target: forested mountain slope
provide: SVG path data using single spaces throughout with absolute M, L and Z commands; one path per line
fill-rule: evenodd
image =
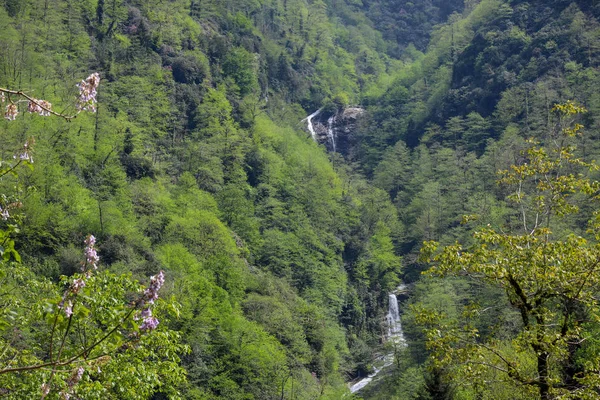
M 414 283 L 402 317 L 409 348 L 397 348 L 393 372 L 357 396 L 386 399 L 473 398 L 535 398 L 539 393 L 511 380 L 477 370 L 462 381 L 461 359 L 450 358 L 460 346 L 442 348 L 450 355 L 440 364 L 430 335 L 453 325 L 477 330 L 481 342 L 518 359 L 527 377 L 536 358 L 513 344 L 524 330 L 514 298 L 492 279 L 484 282 L 459 276 L 421 277 L 428 264 L 416 257 L 424 241 L 479 243 L 471 232 L 488 226 L 508 234 L 522 229 L 522 212 L 510 200 L 510 184 L 496 185 L 496 171 L 529 164 L 531 137 L 550 155 L 552 145 L 587 161 L 597 157 L 600 7 L 588 1 L 223 0 L 4 0 L 0 1 L 0 89 L 6 118 L 0 122 L 0 248 L 0 279 L 7 290 L 0 294 L 0 394 L 9 398 L 78 396 L 82 398 L 300 399 L 350 399 L 346 381 L 366 375 L 387 330 L 385 319 L 389 293 L 402 281 Z M 564 331 L 587 343 L 562 347 L 551 364 L 553 390 L 582 390 L 594 384 L 576 381 L 596 360 L 594 332 L 569 305 Z M 359 104 L 366 110 L 345 154 L 329 153 L 304 130 L 303 118 L 321 108 L 331 113 Z M 574 233 L 596 242 L 586 222 L 592 215 L 594 182 L 566 203 L 578 205 L 578 212 L 548 223 L 547 242 Z M 92 72 L 99 72 L 96 112 L 81 112 L 81 87 Z M 582 188 L 598 174 L 573 168 L 572 186 L 557 192 L 557 198 Z M 75 119 L 48 116 L 22 95 L 52 103 L 52 110 Z M 582 139 L 555 140 L 563 128 L 580 134 L 575 122 L 587 126 Z M 432 309 L 443 314 L 442 321 L 423 317 Z M 582 259 L 580 241 L 571 259 Z M 471 215 L 472 224 L 461 224 L 462 215 Z M 496 383 L 481 387 L 481 379 Z M 565 305 L 558 300 L 547 309 Z
M 170 397 L 238 399 L 339 398 L 348 391 L 344 382 L 367 370 L 374 347 L 380 342 L 388 291 L 398 285 L 401 262 L 395 245 L 403 230 L 386 192 L 374 188 L 336 158 L 333 164 L 322 147 L 316 145 L 299 123 L 307 112 L 327 102 L 341 106 L 359 101 L 361 91 L 401 63 L 387 54 L 391 48 L 357 4 L 296 1 L 19 1 L 5 0 L 0 8 L 0 87 L 7 118 L 0 122 L 2 210 L 11 210 L 2 221 L 2 280 L 8 289 L 1 321 L 0 392 L 12 399 L 33 395 L 126 398 Z M 99 73 L 96 113 L 77 113 L 77 83 L 93 72 Z M 145 283 L 151 274 L 155 292 L 162 284 L 160 271 L 164 271 L 163 301 L 151 313 L 146 294 L 133 302 L 127 273 Z M 13 90 L 51 103 L 54 111 L 77 118 L 45 117 L 25 112 L 37 108 Z M 97 239 L 86 238 L 88 261 L 79 272 L 84 238 L 91 233 Z M 101 273 L 90 269 L 89 256 L 97 251 Z M 27 139 L 25 153 L 18 153 Z
M 422 233 L 406 243 L 409 247 L 424 239 L 440 239 L 472 207 L 480 207 L 476 203 L 496 190 L 493 183 L 496 171 L 514 163 L 525 139 L 531 137 L 541 138 L 552 126 L 551 109 L 555 104 L 571 100 L 584 104 L 588 111 L 581 122 L 588 128 L 582 140 L 582 151 L 593 158 L 596 153 L 597 99 L 598 34 L 597 7 L 584 2 L 523 2 L 481 1 L 471 13 L 458 21 L 439 28 L 426 53 L 416 56 L 416 62 L 399 69 L 390 85 L 378 87 L 379 93 L 367 93 L 364 99 L 369 117 L 359 134 L 361 146 L 353 156 L 378 187 L 388 191 L 404 215 L 405 223 L 412 224 L 426 213 L 431 216 L 425 225 L 419 224 Z M 444 202 L 435 210 L 432 206 Z
M 363 398 L 466 398 L 521 399 L 595 396 L 596 384 L 581 378 L 595 371 L 597 330 L 587 323 L 594 318 L 594 308 L 581 299 L 575 300 L 567 287 L 577 280 L 563 275 L 584 267 L 591 278 L 597 250 L 595 191 L 578 190 L 578 184 L 596 186 L 598 175 L 596 166 L 575 167 L 576 163 L 598 159 L 598 68 L 600 61 L 598 6 L 595 2 L 559 1 L 480 1 L 470 12 L 436 29 L 425 52 L 413 55 L 415 62 L 399 69 L 391 80 L 363 96 L 368 116 L 359 134 L 360 145 L 351 156 L 378 187 L 387 191 L 396 205 L 407 234 L 402 240 L 406 281 L 417 280 L 412 297 L 401 307 L 406 311 L 402 319 L 409 345 L 398 358 L 397 368 L 384 382 L 367 388 Z M 424 279 L 420 273 L 431 266 L 417 259 L 423 242 L 433 240 L 445 245 L 462 244 L 442 259 L 431 256 L 434 267 Z M 547 238 L 537 247 L 545 260 L 541 268 L 527 250 L 533 245 L 528 238 L 538 235 Z M 599 288 L 592 278 L 576 284 L 595 292 Z M 573 178 L 573 182 L 548 195 L 554 184 Z M 592 262 L 579 259 L 580 251 L 590 255 Z M 535 310 L 536 323 L 529 323 L 529 310 Z M 582 306 L 577 312 L 571 309 L 573 300 Z M 559 200 L 570 208 L 566 211 L 554 203 Z M 575 247 L 566 244 L 575 238 L 581 242 Z M 555 246 L 562 246 L 560 252 L 549 255 Z M 562 259 L 579 260 L 577 267 Z M 506 268 L 501 259 L 516 263 Z

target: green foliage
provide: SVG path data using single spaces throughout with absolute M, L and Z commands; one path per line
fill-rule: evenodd
M 231 77 L 239 88 L 240 94 L 243 96 L 257 89 L 258 85 L 256 70 L 258 69 L 257 58 L 254 54 L 250 53 L 243 48 L 236 48 L 231 50 L 226 56 L 223 63 L 223 71 L 225 75 Z
M 96 397 L 102 380 L 115 375 L 125 383 L 104 390 L 103 396 L 175 396 L 176 389 L 189 398 L 276 399 L 342 398 L 346 391 L 344 379 L 369 372 L 370 358 L 381 339 L 388 291 L 403 280 L 416 282 L 424 265 L 415 257 L 424 239 L 465 248 L 485 244 L 479 256 L 518 251 L 490 233 L 540 230 L 550 212 L 566 215 L 551 219 L 547 246 L 543 234 L 519 246 L 539 244 L 542 253 L 561 259 L 563 250 L 581 259 L 580 247 L 594 248 L 593 232 L 585 232 L 594 209 L 584 192 L 577 161 L 565 166 L 561 181 L 536 187 L 529 172 L 560 169 L 555 158 L 591 159 L 597 156 L 598 72 L 598 7 L 588 2 L 550 1 L 411 1 L 397 0 L 147 1 L 6 1 L 0 4 L 0 87 L 21 89 L 75 115 L 76 80 L 94 70 L 101 74 L 98 114 L 81 114 L 71 122 L 26 114 L 22 103 L 16 121 L 0 121 L 0 158 L 9 161 L 28 137 L 36 137 L 35 169 L 5 174 L 15 163 L 0 164 L 0 207 L 8 208 L 14 219 L 0 222 L 2 268 L 20 271 L 12 284 L 29 287 L 17 305 L 60 297 L 60 275 L 76 278 L 81 232 L 98 232 L 101 256 L 114 277 L 133 276 L 141 281 L 162 267 L 170 278 L 165 289 L 180 305 L 178 318 L 168 318 L 159 328 L 172 343 L 192 349 L 181 360 L 189 379 L 141 364 L 143 352 L 116 360 L 103 376 L 85 372 L 81 385 L 95 386 L 78 397 Z M 414 286 L 409 303 L 429 305 L 447 316 L 441 323 L 471 334 L 521 365 L 529 378 L 538 356 L 513 344 L 523 327 L 519 314 L 492 281 L 481 284 L 460 277 L 449 281 L 424 280 Z M 498 370 L 475 369 L 489 387 L 459 385 L 457 364 L 421 366 L 430 351 L 415 325 L 416 312 L 408 311 L 402 316 L 410 346 L 405 365 L 396 361 L 393 377 L 385 380 L 380 398 L 532 398 L 532 392 Z M 298 122 L 310 111 L 323 107 L 330 111 L 361 103 L 367 110 L 357 132 L 350 132 L 348 153 L 329 157 L 300 130 Z M 576 99 L 590 109 L 583 122 L 591 128 L 578 147 L 554 154 L 550 144 L 560 137 L 548 109 L 568 98 Z M 593 324 L 580 322 L 576 333 L 583 344 L 551 358 L 554 367 L 568 358 L 568 372 L 556 367 L 547 376 L 558 380 L 597 369 Z M 34 349 L 30 360 L 48 358 L 34 346 L 48 328 L 26 318 L 21 349 Z M 460 311 L 465 304 L 479 305 L 482 313 L 463 315 Z M 497 170 L 509 170 L 501 187 L 492 185 Z M 522 191 L 509 197 L 509 185 L 523 182 Z M 507 259 L 515 265 L 517 257 L 540 258 L 534 251 Z M 63 387 L 71 376 L 65 368 L 59 374 Z M 556 295 L 544 308 L 556 312 Z M 469 215 L 472 224 L 461 225 L 461 215 Z M 135 380 L 142 382 L 138 392 L 131 392 Z M 520 154 L 536 142 L 536 152 Z M 488 234 L 473 238 L 472 229 Z
M 390 237 L 391 230 L 382 222 L 378 222 L 374 234 L 366 248 L 364 256 L 359 259 L 356 269 L 356 280 L 362 285 L 370 287 L 374 284 L 381 285 L 384 292 L 390 291 L 399 284 L 398 275 L 401 267 L 400 258 L 395 255 L 392 241 Z
M 598 183 L 577 172 L 581 167 L 594 171 L 599 168 L 593 163 L 587 163 L 573 155 L 574 147 L 568 142 L 579 133 L 582 126 L 573 122 L 573 116 L 586 110 L 570 102 L 553 108 L 558 116 L 558 132 L 550 134 L 551 140 L 547 148 L 536 146 L 534 142 L 524 154 L 526 161 L 502 172 L 500 183 L 508 185 L 515 191 L 507 197 L 520 209 L 523 230 L 521 234 L 499 232 L 492 228 L 480 229 L 474 234 L 475 244 L 467 249 L 458 244 L 444 247 L 439 254 L 434 255 L 437 245 L 431 242 L 424 244 L 423 253 L 438 263 L 431 270 L 432 274 L 443 275 L 463 272 L 487 284 L 498 286 L 506 291 L 507 301 L 520 313 L 521 325 L 517 334 L 508 340 L 491 339 L 479 341 L 479 330 L 469 322 L 482 310 L 475 304 L 466 308 L 461 326 L 451 319 L 449 323 L 440 320 L 444 314 L 436 311 L 422 312 L 419 317 L 420 322 L 433 328 L 427 331 L 427 342 L 432 350 L 435 365 L 444 366 L 459 360 L 461 364 L 455 367 L 470 377 L 476 385 L 480 385 L 488 369 L 492 369 L 509 383 L 522 385 L 543 399 L 549 399 L 557 395 L 593 398 L 596 394 L 595 374 L 589 368 L 595 361 L 596 355 L 588 354 L 587 367 L 580 368 L 574 367 L 576 350 L 584 337 L 585 321 L 598 319 L 596 313 L 598 306 L 594 296 L 600 282 L 594 277 L 600 255 L 598 247 L 583 237 L 572 234 L 565 237 L 556 237 L 552 232 L 554 219 L 579 211 L 573 200 L 573 194 L 582 193 L 595 201 Z M 589 233 L 596 233 L 596 224 L 592 223 Z
M 372 324 L 361 332 L 373 344 L 379 334 L 378 314 L 383 313 L 385 290 L 398 282 L 399 262 L 395 240 L 401 232 L 391 203 L 378 191 L 376 211 L 371 211 L 369 188 L 357 190 L 343 181 L 324 153 L 295 128 L 307 109 L 329 99 L 339 107 L 357 103 L 362 85 L 371 85 L 396 62 L 384 54 L 388 45 L 356 4 L 279 0 L 267 3 L 198 1 L 127 3 L 116 1 L 83 2 L 57 1 L 50 7 L 38 0 L 21 5 L 10 1 L 0 7 L 0 41 L 7 52 L 1 62 L 0 87 L 18 88 L 75 113 L 71 100 L 76 95 L 75 78 L 93 69 L 101 73 L 98 114 L 80 116 L 71 122 L 26 115 L 0 123 L 3 160 L 27 138 L 36 137 L 36 170 L 0 180 L 1 208 L 14 202 L 9 193 L 22 202 L 14 211 L 16 224 L 0 226 L 5 261 L 17 260 L 21 253 L 32 296 L 38 295 L 37 280 L 55 286 L 79 276 L 77 244 L 82 232 L 98 232 L 100 254 L 113 277 L 144 277 L 162 268 L 169 278 L 165 297 L 180 304 L 177 318 L 162 319 L 159 329 L 179 352 L 169 349 L 168 363 L 154 370 L 138 361 L 153 354 L 135 352 L 101 368 L 104 375 L 85 372 L 76 396 L 89 397 L 119 393 L 124 397 L 176 396 L 176 391 L 189 398 L 339 398 L 347 391 L 343 380 L 354 373 L 342 320 L 348 295 L 356 283 L 344 267 L 353 270 L 359 260 L 380 275 L 369 282 L 378 301 L 368 307 Z M 37 330 L 33 319 L 23 320 L 23 329 Z M 88 297 L 108 301 L 97 287 Z M 362 228 L 357 214 L 366 212 L 367 229 Z M 61 386 L 71 377 L 66 369 L 60 371 Z M 96 331 L 113 320 L 90 323 Z M 132 289 L 113 298 L 133 298 Z M 345 243 L 352 242 L 352 252 L 344 253 Z M 108 281 L 110 288 L 126 284 Z M 113 314 L 117 320 L 127 307 Z M 115 378 L 110 388 L 102 382 Z M 364 296 L 354 304 L 360 310 Z M 29 337 L 22 347 L 33 346 Z M 172 379 L 164 373 L 173 367 Z M 140 390 L 132 392 L 138 380 Z
M 131 296 L 142 297 L 143 287 L 127 275 L 119 276 L 106 271 L 91 274 L 77 274 L 70 278 L 63 277 L 59 285 L 37 277 L 21 265 L 3 262 L 0 266 L 0 276 L 4 290 L 2 297 L 3 309 L 0 319 L 0 328 L 3 353 L 0 362 L 0 384 L 7 398 L 21 398 L 43 393 L 46 386 L 52 398 L 59 398 L 59 393 L 82 396 L 118 398 L 124 395 L 130 398 L 143 399 L 159 391 L 172 398 L 178 397 L 180 385 L 185 381 L 185 372 L 179 365 L 179 356 L 187 351 L 187 347 L 181 343 L 179 334 L 166 328 L 166 317 L 177 315 L 176 303 L 160 300 L 154 308 L 154 313 L 163 320 L 163 326 L 148 333 L 141 331 L 137 320 L 139 301 L 130 302 Z M 73 289 L 78 280 L 86 281 L 83 288 Z M 73 380 L 79 368 L 83 374 L 80 380 Z M 72 310 L 72 316 L 65 313 L 68 302 Z M 60 292 L 63 287 L 68 287 L 62 299 Z M 65 300 L 66 293 L 71 293 L 69 300 Z

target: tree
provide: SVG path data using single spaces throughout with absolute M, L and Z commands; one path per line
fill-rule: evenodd
M 373 179 L 374 185 L 387 191 L 392 199 L 395 199 L 398 193 L 406 190 L 409 181 L 411 177 L 410 162 L 410 152 L 406 145 L 403 141 L 398 141 L 394 146 L 385 153 L 382 161 L 380 162 L 375 170 Z
M 70 277 L 63 276 L 59 285 L 38 277 L 18 262 L 0 261 L 0 279 L 3 289 L 0 299 L 2 310 L 0 314 L 0 345 L 3 350 L 0 356 L 0 392 L 10 399 L 29 397 L 34 393 L 40 393 L 42 398 L 68 398 L 72 395 L 87 398 L 94 397 L 144 399 L 159 391 L 171 397 L 178 394 L 177 388 L 185 381 L 185 372 L 179 365 L 179 355 L 188 351 L 180 342 L 180 335 L 164 326 L 159 328 L 159 321 L 153 314 L 163 315 L 176 312 L 176 305 L 171 302 L 158 301 L 158 291 L 164 283 L 164 276 L 162 272 L 152 277 L 149 287 L 145 288 L 128 275 L 119 275 L 106 271 L 97 271 L 98 259 L 93 235 L 86 239 L 85 260 L 82 264 L 82 271 Z
M 258 67 L 257 56 L 249 52 L 243 48 L 235 48 L 230 50 L 223 63 L 223 71 L 227 76 L 232 77 L 234 81 L 239 88 L 240 94 L 243 96 L 248 94 L 258 87 L 257 73 Z
M 10 399 L 26 398 L 35 393 L 41 394 L 41 398 L 67 398 L 74 396 L 85 398 L 118 398 L 145 399 L 159 392 L 171 398 L 178 395 L 178 388 L 185 380 L 185 372 L 179 365 L 179 355 L 187 351 L 186 346 L 180 344 L 180 335 L 159 322 L 155 315 L 177 314 L 177 306 L 173 301 L 167 302 L 158 299 L 158 292 L 164 283 L 164 275 L 162 271 L 151 278 L 150 284 L 146 289 L 129 275 L 119 275 L 106 271 L 98 271 L 99 257 L 97 253 L 95 236 L 89 235 L 84 242 L 86 246 L 80 271 L 69 277 L 63 275 L 57 284 L 36 275 L 21 263 L 21 258 L 15 247 L 13 236 L 21 219 L 16 211 L 22 204 L 14 198 L 19 191 L 17 180 L 12 193 L 0 193 L 0 283 L 2 287 L 0 300 L 0 393 Z M 4 119 L 15 120 L 19 112 L 19 103 L 27 102 L 27 111 L 44 116 L 54 115 L 69 120 L 76 117 L 52 111 L 50 102 L 33 98 L 22 91 L 0 88 L 0 101 L 7 102 Z M 96 111 L 96 91 L 100 78 L 96 72 L 79 84 L 80 92 L 77 107 L 80 111 Z M 12 163 L 0 162 L 0 180 L 9 176 L 18 177 L 19 168 L 24 164 L 33 167 L 32 140 L 28 140 L 21 152 L 15 155 Z
M 474 151 L 481 153 L 485 147 L 485 142 L 489 135 L 489 122 L 479 114 L 475 112 L 472 112 L 467 115 L 465 122 L 465 131 L 463 134 L 463 138 L 467 145 L 467 149 L 470 151 Z
M 600 303 L 596 295 L 600 289 L 600 244 L 600 220 L 598 212 L 590 222 L 587 238 L 559 230 L 564 219 L 578 212 L 577 197 L 584 197 L 589 201 L 599 201 L 600 183 L 582 174 L 582 170 L 598 171 L 599 167 L 575 157 L 574 137 L 580 134 L 582 126 L 575 122 L 575 117 L 586 109 L 571 102 L 553 107 L 557 127 L 547 135 L 545 147 L 532 140 L 522 162 L 501 173 L 500 184 L 515 188 L 509 198 L 516 204 L 520 222 L 520 233 L 509 233 L 487 226 L 473 234 L 473 245 L 467 247 L 457 244 L 445 247 L 437 253 L 438 243 L 426 242 L 423 248 L 425 258 L 435 263 L 428 273 L 441 276 L 460 275 L 503 289 L 508 302 L 520 313 L 521 324 L 518 334 L 508 341 L 481 337 L 474 325 L 477 315 L 486 311 L 474 304 L 465 309 L 464 321 L 445 322 L 443 314 L 422 309 L 419 318 L 426 327 L 427 343 L 436 367 L 452 367 L 457 374 L 459 370 L 468 377 L 470 383 L 483 387 L 486 374 L 493 370 L 505 384 L 527 388 L 530 397 L 535 393 L 543 400 L 557 397 L 585 399 L 597 398 L 599 380 L 600 358 L 597 352 L 585 350 L 587 340 L 595 333 L 589 327 L 600 320 Z
M 392 241 L 390 237 L 391 231 L 382 221 L 378 221 L 376 226 L 375 231 L 368 244 L 364 255 L 358 261 L 356 277 L 359 281 L 372 289 L 376 289 L 376 286 L 381 286 L 384 291 L 391 291 L 399 282 L 398 275 L 401 268 L 401 258 L 395 255 Z

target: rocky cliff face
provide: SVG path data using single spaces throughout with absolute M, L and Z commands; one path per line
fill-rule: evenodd
M 304 120 L 306 129 L 310 131 L 309 124 L 311 122 L 314 133 L 313 137 L 317 142 L 325 145 L 328 151 L 341 153 L 343 155 L 348 155 L 350 150 L 354 143 L 354 134 L 357 130 L 359 121 L 365 110 L 359 107 L 349 107 L 335 113 L 321 112 L 313 116 L 310 121 Z

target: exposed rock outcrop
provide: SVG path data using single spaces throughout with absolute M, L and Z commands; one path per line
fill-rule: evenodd
M 323 111 L 316 112 L 303 121 L 306 128 L 317 142 L 325 145 L 328 151 L 340 153 L 344 155 L 348 155 L 354 141 L 354 133 L 357 131 L 360 118 L 365 114 L 365 109 L 358 107 L 349 107 L 334 113 Z

